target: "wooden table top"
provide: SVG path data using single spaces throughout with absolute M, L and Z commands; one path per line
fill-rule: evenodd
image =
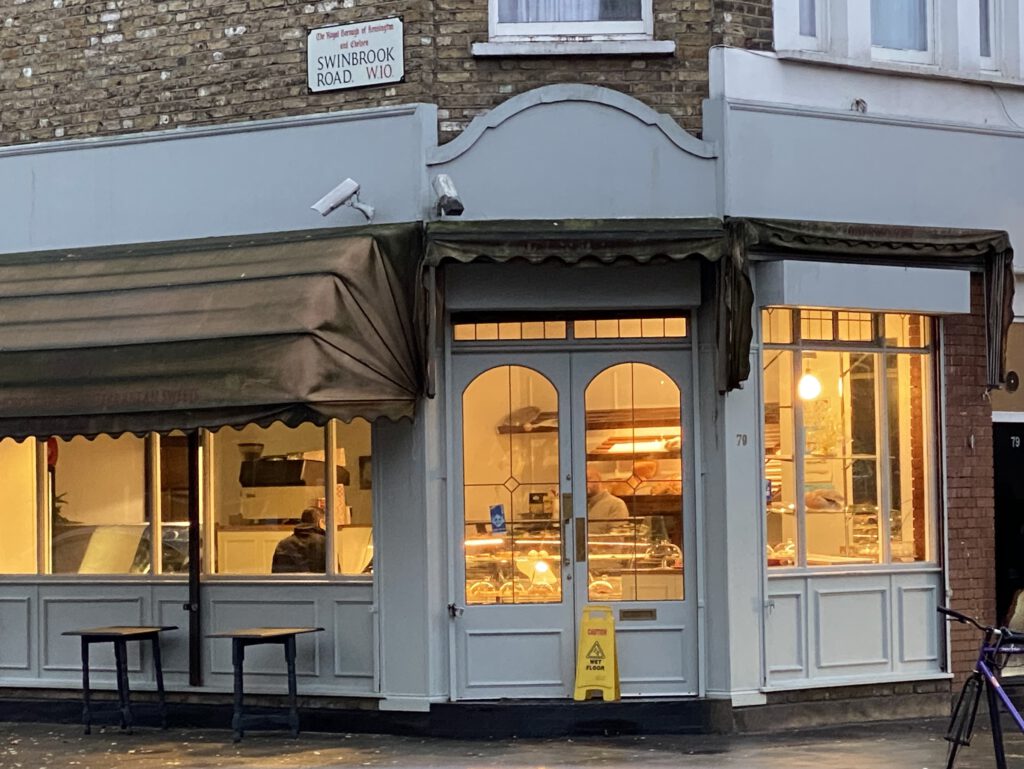
M 252 640 L 267 639 L 273 639 L 293 635 L 318 632 L 324 631 L 323 627 L 254 627 L 229 630 L 210 634 L 206 637 L 215 638 L 248 639 Z
M 91 628 L 64 631 L 61 635 L 70 636 L 97 636 L 111 638 L 128 638 L 153 635 L 162 631 L 177 630 L 178 626 L 104 626 Z

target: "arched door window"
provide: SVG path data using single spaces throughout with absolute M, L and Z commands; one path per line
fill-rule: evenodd
M 680 417 L 680 390 L 671 377 L 659 369 L 643 363 L 623 363 L 607 368 L 595 377 L 586 388 L 585 403 L 589 587 L 589 600 L 680 600 L 684 598 L 682 520 L 682 458 L 683 438 Z
M 465 568 L 465 599 L 467 604 L 495 604 L 556 603 L 562 600 L 562 541 L 557 509 L 559 474 L 558 390 L 540 373 L 522 366 L 504 365 L 482 372 L 467 386 L 462 399 L 463 496 Z

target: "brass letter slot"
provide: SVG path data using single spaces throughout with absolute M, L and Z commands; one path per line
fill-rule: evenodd
M 619 617 L 620 621 L 652 621 L 657 619 L 657 609 L 622 609 L 619 613 Z
M 587 544 L 586 540 L 587 522 L 585 518 L 575 518 L 575 559 L 577 563 L 585 563 L 587 559 Z

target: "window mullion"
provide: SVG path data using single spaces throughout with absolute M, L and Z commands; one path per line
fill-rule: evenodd
M 163 532 L 162 526 L 161 483 L 161 449 L 160 436 L 154 433 L 146 436 L 145 450 L 146 454 L 145 466 L 147 474 L 144 486 L 146 492 L 145 507 L 149 511 L 150 541 L 150 574 L 155 575 L 161 574 L 163 562 L 162 553 Z
M 876 395 L 879 405 L 877 410 L 879 425 L 876 431 L 877 451 L 879 469 L 877 482 L 878 486 L 879 514 L 880 557 L 882 563 L 891 564 L 891 534 L 890 527 L 891 501 L 890 474 L 891 467 L 889 452 L 891 437 L 889 433 L 888 372 L 889 354 L 878 354 L 881 363 L 880 376 L 876 376 Z
M 796 566 L 802 568 L 807 567 L 807 555 L 805 509 L 804 474 L 805 439 L 803 399 L 794 396 L 793 401 L 794 435 L 794 458 L 795 508 L 797 541 L 796 554 Z M 793 364 L 792 383 L 799 382 L 803 369 L 803 350 L 796 349 L 793 356 Z
M 337 420 L 329 420 L 324 430 L 325 454 L 324 479 L 325 511 L 325 531 L 326 573 L 329 577 L 338 574 L 337 551 L 336 539 L 338 529 L 336 521 L 336 512 L 337 466 L 336 456 L 337 436 Z
M 47 453 L 48 449 L 46 439 L 36 439 L 36 478 L 37 486 L 36 490 L 37 506 L 37 572 L 41 574 L 52 574 L 52 544 L 53 502 Z

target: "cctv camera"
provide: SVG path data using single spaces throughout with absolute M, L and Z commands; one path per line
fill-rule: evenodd
M 359 184 L 351 178 L 346 179 L 322 197 L 311 207 L 323 216 L 327 215 L 356 196 L 360 188 Z
M 437 199 L 437 213 L 452 216 L 460 216 L 464 211 L 464 206 L 450 176 L 446 174 L 438 174 L 433 181 L 433 186 Z

